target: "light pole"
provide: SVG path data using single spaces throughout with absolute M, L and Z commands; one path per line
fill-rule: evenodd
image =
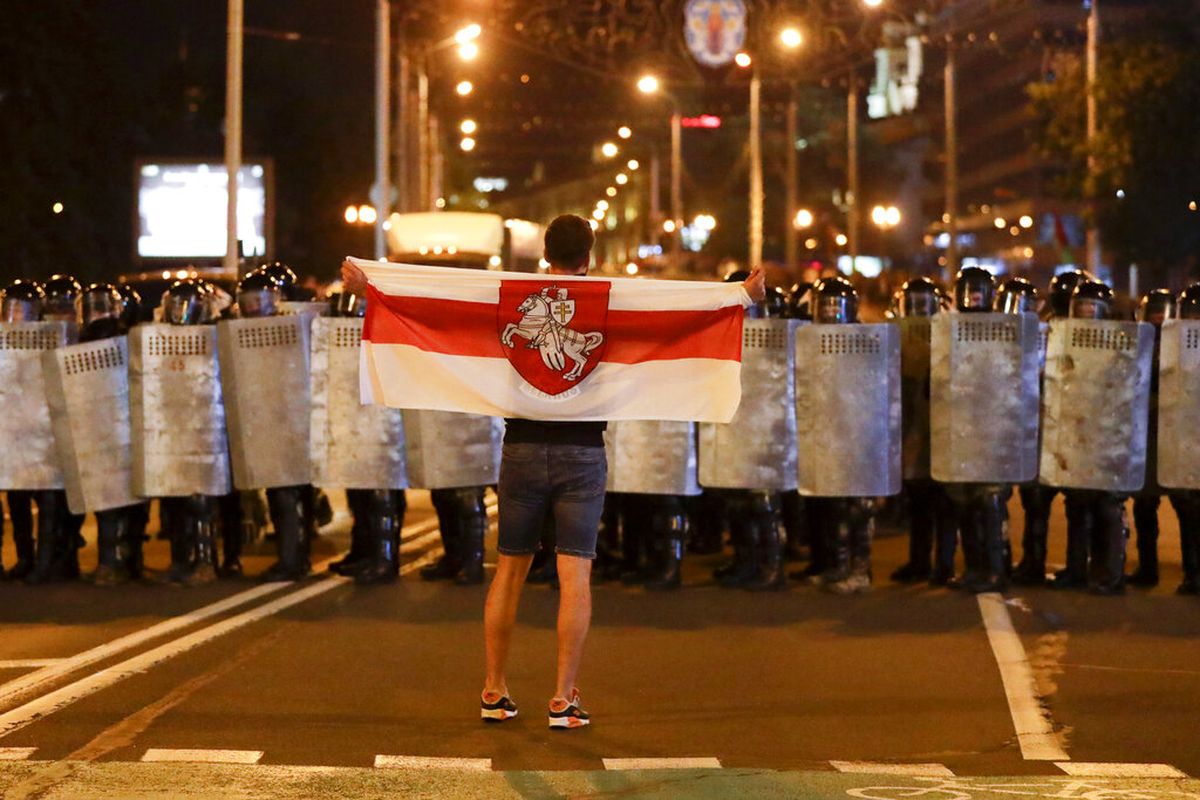
M 954 43 L 949 41 L 946 53 L 946 61 L 944 70 L 945 162 L 945 230 L 948 236 L 948 242 L 946 252 L 946 276 L 951 277 L 956 273 L 958 266 L 958 238 L 957 234 L 958 182 L 956 106 L 956 53 Z
M 433 138 L 436 134 L 436 121 L 431 119 L 429 104 L 429 61 L 432 54 L 453 46 L 458 46 L 460 55 L 464 60 L 473 60 L 478 54 L 478 47 L 475 43 L 482 33 L 481 25 L 473 23 L 460 29 L 453 35 L 432 45 L 425 45 L 420 49 L 417 66 L 417 102 L 418 180 L 418 206 L 423 210 L 433 210 L 440 192 L 440 176 L 435 174 L 435 170 L 439 169 L 440 149 Z M 460 97 L 470 92 L 470 88 L 465 93 L 459 90 Z
M 848 247 L 852 270 L 856 269 L 859 250 L 860 216 L 858 203 L 859 187 L 858 104 L 858 85 L 857 74 L 852 71 L 849 77 L 849 88 L 847 96 L 847 137 L 848 159 L 848 187 L 846 196 L 847 208 L 847 227 Z
M 386 234 L 383 226 L 390 213 L 391 195 L 389 156 L 390 152 L 389 138 L 390 128 L 390 15 L 389 0 L 376 0 L 376 63 L 375 98 L 376 112 L 375 129 L 376 169 L 373 201 L 377 210 L 374 228 L 374 242 L 375 258 L 381 259 L 387 256 Z
M 749 267 L 753 269 L 761 265 L 763 246 L 763 188 L 761 134 L 761 84 L 757 67 L 752 66 L 750 89 L 750 159 L 751 163 L 749 209 Z
M 1098 66 L 1098 49 L 1100 33 L 1100 25 L 1098 9 L 1099 0 L 1090 0 L 1090 10 L 1087 23 L 1086 91 L 1086 137 L 1088 149 L 1087 166 L 1091 187 L 1089 200 L 1091 206 L 1086 234 L 1086 256 L 1087 268 L 1094 274 L 1098 274 L 1101 263 L 1101 252 L 1099 232 L 1096 220 L 1095 190 L 1094 185 L 1097 169 L 1097 162 L 1095 152 L 1098 129 L 1096 90 Z
M 239 262 L 238 231 L 238 191 L 242 152 L 242 69 L 243 57 L 243 0 L 228 0 L 225 127 L 225 151 L 224 156 L 227 181 L 226 249 L 223 260 L 223 267 L 225 272 L 237 275 Z
M 787 214 L 791 215 L 798 205 L 798 161 L 796 147 L 798 136 L 798 100 L 796 82 L 792 81 L 789 88 L 789 97 L 786 113 L 786 125 L 787 145 L 785 163 L 786 175 L 785 186 Z M 785 264 L 789 270 L 794 269 L 797 262 L 799 233 L 792 224 L 786 224 L 785 229 Z
M 670 207 L 672 226 L 667 232 L 671 237 L 671 267 L 676 270 L 680 268 L 682 256 L 682 245 L 681 232 L 683 216 L 683 206 L 681 188 L 682 174 L 682 118 L 677 97 L 667 94 L 673 106 L 670 121 Z M 637 83 L 638 90 L 644 95 L 654 95 L 659 93 L 662 85 L 656 76 L 647 74 L 640 77 Z M 657 161 L 657 151 L 652 151 L 651 202 L 652 213 L 657 203 L 656 190 L 658 166 Z

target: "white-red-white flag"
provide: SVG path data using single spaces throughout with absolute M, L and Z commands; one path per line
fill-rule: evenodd
M 399 408 L 427 409 L 545 420 L 685 420 L 729 422 L 739 405 L 743 307 L 751 301 L 740 284 L 564 276 L 431 267 L 351 259 L 367 276 L 369 283 L 360 375 L 363 401 Z

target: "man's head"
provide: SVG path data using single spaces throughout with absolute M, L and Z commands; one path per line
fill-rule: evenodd
M 595 237 L 589 222 L 581 217 L 567 214 L 559 216 L 551 222 L 546 231 L 544 257 L 549 263 L 551 272 L 557 274 L 586 274 L 590 261 L 591 249 L 595 241 Z

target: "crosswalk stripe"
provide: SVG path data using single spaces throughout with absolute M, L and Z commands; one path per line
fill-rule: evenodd
M 414 770 L 437 769 L 477 771 L 491 771 L 493 761 L 489 758 L 426 757 L 422 756 L 387 755 L 381 754 L 375 756 L 374 767 L 381 769 L 403 769 Z
M 954 777 L 954 772 L 941 763 L 900 763 L 857 761 L 834 761 L 828 762 L 838 771 L 845 773 L 870 774 L 884 774 L 923 777 Z
M 1072 777 L 1133 777 L 1156 778 L 1182 778 L 1188 775 L 1171 765 L 1159 763 L 1078 762 L 1056 762 L 1056 766 Z
M 0 761 L 21 761 L 29 759 L 38 748 L 36 747 L 0 747 Z
M 151 748 L 146 751 L 141 760 L 146 763 L 163 762 L 238 764 L 252 765 L 258 763 L 264 755 L 263 751 L 206 749 L 161 749 Z
M 722 767 L 719 759 L 712 757 L 679 757 L 675 758 L 609 758 L 601 759 L 606 770 L 642 770 L 665 769 L 718 769 Z

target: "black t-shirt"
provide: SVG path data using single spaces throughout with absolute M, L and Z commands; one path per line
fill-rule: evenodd
M 607 423 L 603 421 L 576 422 L 572 421 L 539 421 L 516 418 L 506 418 L 505 443 L 559 444 L 577 446 L 604 447 L 603 436 Z

